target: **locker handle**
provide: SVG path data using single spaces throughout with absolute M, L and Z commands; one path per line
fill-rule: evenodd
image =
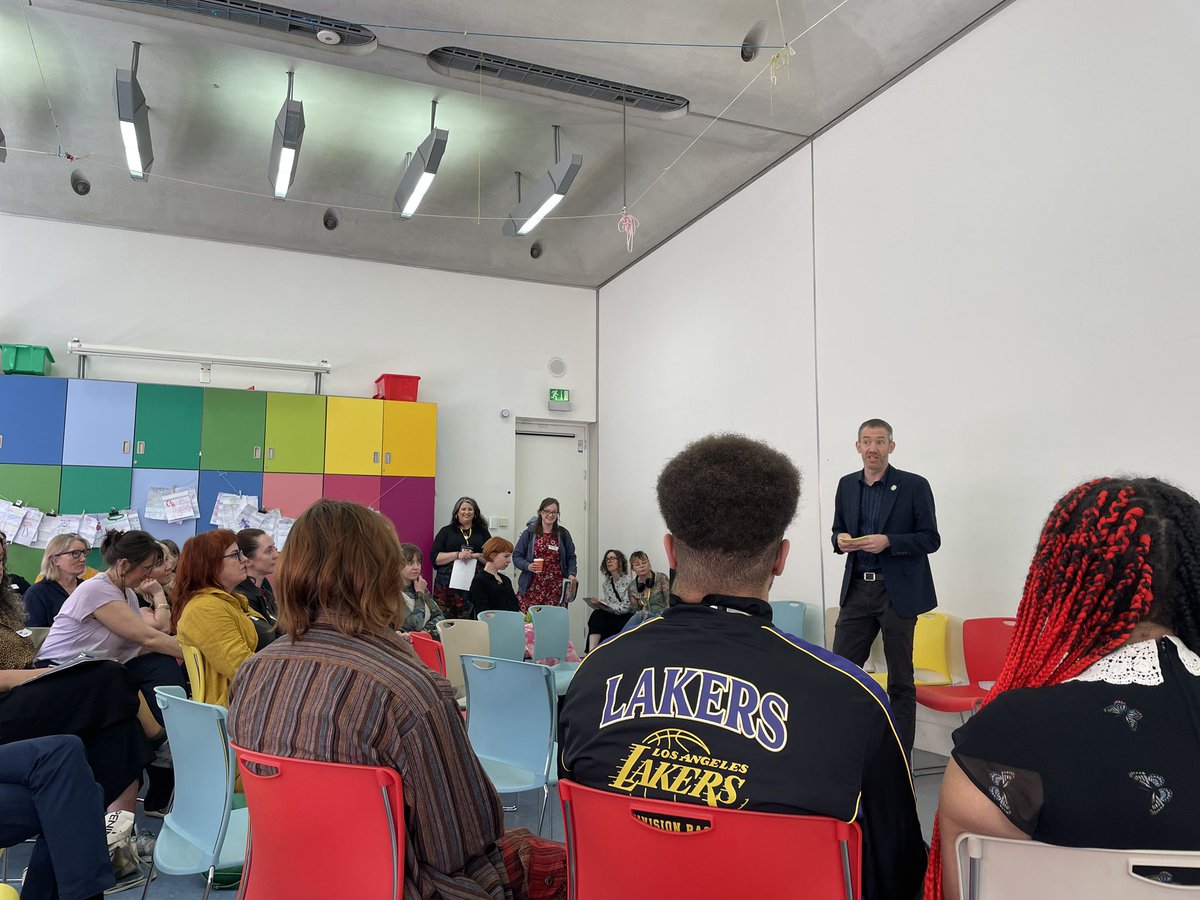
M 267 456 L 268 460 L 273 460 L 275 455 L 275 451 L 273 447 L 269 447 Z
M 3 436 L 4 435 L 0 434 L 0 448 L 2 448 L 3 444 Z
M 145 453 L 145 441 L 137 441 L 137 453 L 140 455 Z
M 392 456 L 391 452 L 385 452 L 385 463 L 390 465 L 392 461 Z
M 380 459 L 380 454 L 378 450 L 373 453 L 373 463 L 379 463 Z
M 255 446 L 253 450 L 253 459 L 260 459 L 262 455 L 262 450 L 261 446 Z
M 131 451 L 131 442 L 127 440 L 122 442 L 122 453 L 127 454 Z

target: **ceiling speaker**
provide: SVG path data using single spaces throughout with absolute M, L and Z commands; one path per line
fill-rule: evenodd
M 564 360 L 559 357 L 552 357 L 548 363 L 548 369 L 551 374 L 556 377 L 561 377 L 567 372 L 567 366 Z

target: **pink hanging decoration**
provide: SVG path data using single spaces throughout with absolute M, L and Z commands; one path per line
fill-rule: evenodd
M 634 235 L 639 225 L 638 219 L 628 212 L 626 207 L 617 223 L 618 230 L 626 235 L 627 252 L 632 253 L 634 245 Z

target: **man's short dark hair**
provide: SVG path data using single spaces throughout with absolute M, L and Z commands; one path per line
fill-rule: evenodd
M 857 436 L 861 441 L 862 432 L 868 428 L 882 428 L 886 430 L 889 441 L 893 440 L 893 430 L 889 423 L 879 418 L 872 418 L 863 422 L 859 427 Z
M 667 463 L 657 481 L 657 498 L 662 515 L 676 542 L 679 579 L 694 590 L 760 589 L 769 576 L 781 539 L 796 514 L 802 477 L 796 466 L 783 454 L 764 443 L 736 434 L 715 434 L 694 441 Z

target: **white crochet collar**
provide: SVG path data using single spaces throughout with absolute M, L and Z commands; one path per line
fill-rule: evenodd
M 1163 684 L 1163 679 L 1156 640 L 1146 640 L 1133 643 L 1128 643 L 1095 663 L 1070 681 L 1101 682 L 1117 685 L 1133 684 L 1154 686 Z M 1185 646 L 1176 636 L 1167 635 L 1168 639 L 1176 645 L 1180 658 L 1188 672 L 1200 678 L 1200 657 Z

